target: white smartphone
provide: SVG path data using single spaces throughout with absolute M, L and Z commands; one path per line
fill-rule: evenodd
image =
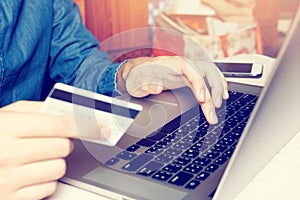
M 225 62 L 214 62 L 216 65 L 224 75 L 226 77 L 230 77 L 249 78 L 259 78 L 262 76 L 263 70 L 263 64 L 259 63 L 243 63 Z

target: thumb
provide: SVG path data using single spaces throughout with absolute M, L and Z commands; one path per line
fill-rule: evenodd
M 153 77 L 147 76 L 140 76 L 133 72 L 135 71 L 133 69 L 132 73 L 129 74 L 126 81 L 126 88 L 129 94 L 135 97 L 144 97 L 151 94 L 160 94 L 164 89 L 163 81 L 159 79 L 154 79 Z

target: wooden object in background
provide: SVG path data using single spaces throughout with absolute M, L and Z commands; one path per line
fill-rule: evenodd
M 131 34 L 127 37 L 116 38 L 115 35 L 125 31 L 131 31 L 138 28 L 143 28 L 148 27 L 148 0 L 85 0 L 85 5 L 86 25 L 89 30 L 93 33 L 100 42 L 109 39 L 113 36 L 114 40 L 110 45 L 103 47 L 102 45 L 103 50 L 107 50 L 110 55 L 115 54 L 122 54 L 122 52 L 126 52 L 127 56 L 123 55 L 120 61 L 130 57 L 134 57 L 146 55 L 150 55 L 152 51 L 148 48 L 151 44 L 151 37 L 150 33 L 145 35 Z

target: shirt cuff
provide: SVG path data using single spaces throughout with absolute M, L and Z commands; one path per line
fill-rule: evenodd
M 125 93 L 123 92 L 118 89 L 118 85 L 122 84 L 125 88 L 126 85 L 125 80 L 124 81 L 122 77 L 121 80 L 120 79 L 118 83 L 117 79 L 117 75 L 119 70 L 124 64 L 130 60 L 131 59 L 127 59 L 123 61 L 118 65 L 118 67 L 116 69 L 116 73 L 114 75 L 114 84 L 115 86 L 114 91 L 118 93 L 119 94 Z

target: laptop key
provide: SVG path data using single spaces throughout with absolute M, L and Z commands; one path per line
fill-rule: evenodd
M 179 157 L 173 161 L 176 163 L 183 166 L 187 165 L 191 160 L 190 158 L 184 157 L 180 156 L 182 157 Z
M 174 163 L 173 163 L 171 164 L 170 164 L 163 168 L 163 170 L 171 173 L 176 173 L 183 168 L 182 167 L 182 166 L 178 164 Z
M 152 147 L 146 150 L 145 153 L 153 154 L 154 155 L 158 155 L 163 152 L 163 149 L 162 148 L 154 147 L 156 146 Z
M 140 146 L 135 144 L 131 146 L 126 149 L 126 151 L 133 152 L 135 152 L 138 148 L 139 150 Z
M 193 175 L 185 172 L 183 172 L 182 171 L 178 173 L 173 177 L 169 180 L 169 183 L 179 186 L 182 186 L 186 184 L 189 180 L 193 178 Z
M 158 141 L 162 139 L 168 135 L 165 133 L 155 132 L 157 133 L 154 133 L 150 134 L 147 138 L 151 139 L 152 140 Z
M 187 184 L 185 186 L 186 189 L 190 189 L 193 190 L 198 186 L 199 186 L 201 182 L 196 180 L 193 180 L 191 181 Z
M 194 178 L 200 181 L 204 181 L 210 174 L 210 173 L 202 171 L 203 172 L 201 172 Z
M 212 164 L 208 166 L 205 170 L 206 171 L 212 173 L 216 170 L 217 170 L 217 169 L 219 166 L 215 164 Z
M 163 164 L 158 162 L 152 161 L 150 162 L 140 169 L 137 173 L 140 175 L 146 176 L 150 176 L 154 174 L 156 172 L 162 167 L 163 167 Z
M 173 174 L 169 172 L 164 171 L 160 171 L 158 172 L 152 176 L 152 178 L 162 181 L 166 181 L 170 178 L 171 178 Z
M 176 156 L 182 153 L 182 150 L 172 147 L 168 148 L 165 152 L 167 154 L 174 156 Z
M 116 157 L 124 160 L 130 160 L 137 156 L 137 154 L 126 151 L 124 151 L 120 152 L 120 153 L 116 155 Z
M 227 161 L 228 159 L 228 158 L 221 156 L 219 156 L 214 162 L 214 164 L 221 165 Z
M 163 163 L 167 163 L 171 161 L 174 157 L 167 154 L 163 154 L 159 155 L 159 156 L 155 158 L 155 160 Z
M 146 139 L 142 139 L 136 143 L 138 144 L 138 145 L 146 147 L 150 147 L 154 145 L 156 142 L 154 140 Z
M 141 154 L 139 155 L 129 162 L 123 166 L 122 167 L 121 169 L 125 171 L 132 172 L 134 172 L 143 166 L 150 161 L 153 157 L 152 155 L 148 154 Z
M 120 160 L 120 159 L 113 157 L 115 158 L 112 158 L 106 162 L 105 163 L 106 166 L 112 166 L 119 162 Z
M 197 158 L 192 162 L 198 165 L 203 166 L 203 167 L 208 165 L 211 161 L 212 160 L 206 157 L 199 157 Z
M 183 169 L 184 171 L 194 174 L 200 173 L 199 172 L 204 168 L 199 165 L 193 164 L 194 163 L 190 164 Z

